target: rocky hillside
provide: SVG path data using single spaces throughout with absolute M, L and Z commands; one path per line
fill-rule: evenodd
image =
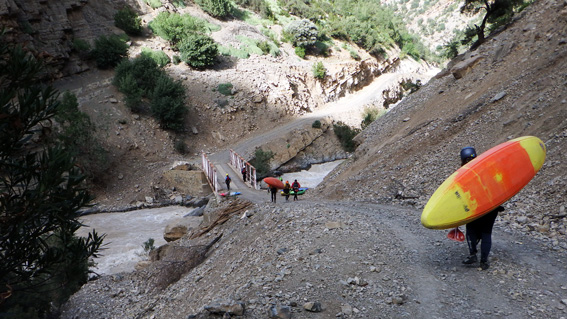
M 521 229 L 537 237 L 550 238 L 551 247 L 565 249 L 567 229 L 565 206 L 567 134 L 567 75 L 564 70 L 567 65 L 567 39 L 566 28 L 567 10 L 563 1 L 540 1 L 521 14 L 507 29 L 492 37 L 476 51 L 467 53 L 454 60 L 451 65 L 418 91 L 407 98 L 383 117 L 376 121 L 357 138 L 360 143 L 353 160 L 346 163 L 331 175 L 316 194 L 335 200 L 360 200 L 383 203 L 396 203 L 422 208 L 430 196 L 443 180 L 459 167 L 459 150 L 465 146 L 474 146 L 479 153 L 509 139 L 529 135 L 538 136 L 547 145 L 547 158 L 543 168 L 529 185 L 505 205 L 509 213 L 505 218 Z

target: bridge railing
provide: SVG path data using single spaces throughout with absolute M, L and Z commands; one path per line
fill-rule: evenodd
M 258 189 L 256 178 L 257 178 L 256 171 L 255 167 L 248 162 L 234 151 L 230 148 L 230 165 L 238 171 L 241 172 L 244 167 L 246 173 L 241 176 L 246 184 L 251 185 L 253 189 Z
M 208 158 L 204 152 L 202 152 L 202 160 L 203 170 L 211 187 L 211 188 L 216 195 L 220 189 L 221 191 L 221 187 L 217 179 L 217 172 L 215 166 L 210 162 Z

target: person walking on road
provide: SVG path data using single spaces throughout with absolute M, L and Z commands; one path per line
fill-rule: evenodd
M 477 246 L 480 241 L 481 243 L 480 248 L 481 252 L 480 263 L 480 267 L 483 271 L 489 268 L 488 258 L 491 248 L 492 241 L 491 238 L 493 226 L 498 213 L 504 211 L 504 207 L 500 206 L 479 218 L 466 224 L 466 238 L 469 249 L 469 255 L 463 262 L 463 264 L 470 265 L 477 262 Z M 464 147 L 460 153 L 462 166 L 476 158 L 476 152 L 474 148 L 470 147 Z
M 298 194 L 300 186 L 300 185 L 296 178 L 290 187 L 293 189 L 294 194 L 293 201 L 298 200 L 297 194 Z
M 283 191 L 285 196 L 286 201 L 290 200 L 289 199 L 291 188 L 291 186 L 288 180 L 287 182 L 286 180 Z
M 278 190 L 277 188 L 273 186 L 269 186 L 269 190 L 271 194 L 271 202 L 276 203 L 276 197 L 277 197 L 276 195 Z
M 226 173 L 225 182 L 227 186 L 227 190 L 230 190 L 230 185 L 231 179 L 228 173 L 227 175 Z

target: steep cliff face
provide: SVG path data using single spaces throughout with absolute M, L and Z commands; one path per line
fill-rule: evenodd
M 113 25 L 113 16 L 117 9 L 124 5 L 124 1 L 99 0 L 95 1 L 81 0 L 43 0 L 37 1 L 15 0 L 6 0 L 0 3 L 0 24 L 5 28 L 7 41 L 23 44 L 29 50 L 45 60 L 54 78 L 82 72 L 88 69 L 87 65 L 81 61 L 73 51 L 73 41 L 79 39 L 92 43 L 95 38 L 103 34 L 109 34 L 117 30 Z

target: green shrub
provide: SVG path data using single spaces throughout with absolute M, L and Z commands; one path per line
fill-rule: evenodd
M 189 65 L 195 68 L 204 68 L 212 65 L 216 62 L 216 58 L 218 54 L 218 47 L 214 40 L 206 35 L 196 34 L 190 34 L 177 46 L 180 53 L 181 59 Z
M 128 46 L 125 42 L 121 37 L 116 35 L 112 35 L 107 37 L 103 35 L 95 40 L 95 47 L 92 54 L 96 62 L 98 68 L 102 69 L 106 69 L 114 67 L 124 58 L 127 56 L 128 50 Z
M 187 146 L 185 142 L 182 138 L 176 138 L 174 142 L 174 147 L 177 152 L 182 155 L 187 153 Z
M 312 124 L 312 128 L 321 128 L 321 126 L 322 126 L 320 121 L 319 120 L 315 120 Z
M 175 81 L 164 73 L 157 81 L 151 99 L 151 110 L 154 117 L 159 121 L 162 128 L 167 129 L 171 129 L 177 131 L 182 131 L 184 127 L 185 115 L 187 113 L 187 109 L 185 106 L 185 89 L 180 81 Z
M 229 15 L 232 9 L 232 6 L 229 0 L 195 0 L 196 3 L 206 12 L 213 17 L 219 18 L 223 18 Z
M 159 67 L 163 67 L 170 63 L 171 61 L 168 55 L 164 52 L 160 50 L 152 50 L 148 48 L 144 47 L 141 50 L 141 55 L 146 56 L 150 58 L 156 62 Z
M 127 74 L 118 81 L 118 86 L 119 90 L 125 94 L 125 104 L 132 112 L 139 113 L 143 112 L 142 98 L 146 94 L 144 90 L 140 88 L 138 84 L 138 80 L 132 73 Z
M 246 59 L 250 57 L 250 54 L 247 48 L 248 47 L 240 48 L 234 48 L 232 45 L 228 47 L 220 45 L 219 44 L 218 49 L 219 54 L 226 56 L 231 56 L 236 57 L 242 59 Z
M 295 51 L 296 55 L 303 59 L 304 57 L 305 59 L 306 51 L 305 53 L 305 48 L 303 47 L 295 47 Z
M 213 29 L 213 26 L 204 20 L 187 14 L 181 15 L 176 13 L 172 13 L 165 11 L 158 14 L 155 19 L 149 23 L 149 28 L 156 34 L 174 45 L 178 43 L 188 35 L 195 33 L 206 33 Z
M 352 152 L 356 149 L 356 145 L 353 139 L 360 131 L 360 129 L 352 128 L 342 122 L 338 122 L 333 124 L 334 131 L 340 142 L 344 150 L 348 152 Z
M 327 71 L 323 64 L 324 63 L 320 61 L 314 64 L 313 65 L 312 70 L 314 77 L 320 79 L 324 79 L 326 75 L 326 71 Z
M 132 60 L 125 60 L 118 65 L 115 71 L 115 76 L 112 83 L 117 86 L 120 91 L 128 95 L 129 94 L 139 92 L 146 97 L 150 97 L 156 85 L 157 81 L 164 73 L 154 60 L 147 56 L 142 55 Z M 131 77 L 130 79 L 124 80 L 127 77 Z
M 306 19 L 292 21 L 289 25 L 286 26 L 285 31 L 292 36 L 292 44 L 297 47 L 307 47 L 313 45 L 317 41 L 318 33 L 317 27 L 310 21 Z
M 114 16 L 114 22 L 115 26 L 125 31 L 127 34 L 135 36 L 135 35 L 139 35 L 142 33 L 142 29 L 141 20 L 136 13 L 131 7 L 128 6 L 119 10 Z
M 73 49 L 79 52 L 79 53 L 83 53 L 87 52 L 91 50 L 91 46 L 90 45 L 86 40 L 80 39 L 74 39 L 72 45 Z
M 149 238 L 146 242 L 143 243 L 143 247 L 145 252 L 149 252 L 155 249 L 156 247 L 154 245 L 155 242 L 153 238 Z
M 154 9 L 160 8 L 162 5 L 161 0 L 144 0 L 145 3 Z
M 179 55 L 174 55 L 173 58 L 173 62 L 176 66 L 177 65 L 182 62 L 182 61 Z
M 385 114 L 385 110 L 380 110 L 379 108 L 375 107 L 365 107 L 363 113 L 363 120 L 361 124 L 362 129 L 364 129 L 370 125 L 371 123 L 384 114 Z
M 96 128 L 86 113 L 82 112 L 78 109 L 79 104 L 75 95 L 67 91 L 62 96 L 60 100 L 60 106 L 55 117 L 56 121 L 60 124 L 57 137 L 65 144 L 69 153 L 76 158 L 85 175 L 91 180 L 93 180 L 109 167 L 107 159 L 108 155 L 94 135 Z
M 271 170 L 269 164 L 270 160 L 274 157 L 274 153 L 270 150 L 264 151 L 260 148 L 256 148 L 254 155 L 254 159 L 250 160 L 250 164 L 256 168 L 257 174 L 257 178 L 262 178 L 269 175 Z
M 232 95 L 232 93 L 233 85 L 230 83 L 220 83 L 217 88 L 218 92 L 224 95 L 228 96 Z
M 350 49 L 348 50 L 351 57 L 352 58 L 357 61 L 359 61 L 361 58 L 357 52 L 354 49 Z
M 271 50 L 271 48 L 268 42 L 269 41 L 259 41 L 257 44 L 258 48 L 260 48 L 262 50 L 263 54 L 269 54 Z
M 262 18 L 267 19 L 275 19 L 275 17 L 270 5 L 267 1 L 263 0 L 236 0 L 235 3 L 240 6 L 247 8 L 259 14 Z

